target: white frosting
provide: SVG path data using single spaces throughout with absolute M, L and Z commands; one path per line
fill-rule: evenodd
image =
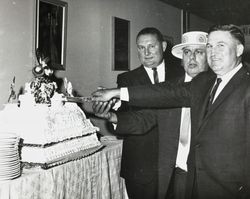
M 0 112 L 0 132 L 6 131 L 15 133 L 20 136 L 25 144 L 30 144 L 43 145 L 61 141 L 71 138 L 77 137 L 88 134 L 94 133 L 99 129 L 93 126 L 89 119 L 86 119 L 86 116 L 82 110 L 76 104 L 72 103 L 66 103 L 65 105 L 57 106 L 49 106 L 45 104 L 38 104 L 31 106 L 23 106 L 19 107 L 15 104 L 7 104 L 3 111 Z
M 98 128 L 93 126 L 89 119 L 87 119 L 83 111 L 74 103 L 66 103 L 65 105 L 59 104 L 50 107 L 46 104 L 37 104 L 28 106 L 27 104 L 20 107 L 16 104 L 6 104 L 4 110 L 0 111 L 0 135 L 6 132 L 16 133 L 23 141 L 24 145 L 21 149 L 21 161 L 35 163 L 54 163 L 70 154 L 95 147 L 101 146 L 101 144 L 97 138 L 96 132 Z
M 41 164 L 45 163 L 49 163 L 59 159 L 62 157 L 84 150 L 101 145 L 97 138 L 96 134 L 91 134 L 91 135 L 78 138 L 79 139 L 67 140 L 69 141 L 60 142 L 49 147 L 44 148 L 42 147 L 38 147 L 26 146 L 22 148 L 22 154 L 21 152 L 22 161 L 25 162 L 41 163 Z

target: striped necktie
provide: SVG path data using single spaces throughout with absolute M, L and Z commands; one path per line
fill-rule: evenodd
M 153 71 L 154 83 L 159 83 L 159 79 L 158 75 L 157 68 L 152 68 Z
M 206 113 L 209 112 L 210 109 L 212 104 L 213 104 L 214 98 L 217 90 L 219 86 L 222 81 L 222 79 L 221 78 L 217 78 L 216 81 L 216 83 L 212 89 L 212 91 L 210 92 L 208 104 L 207 103 Z

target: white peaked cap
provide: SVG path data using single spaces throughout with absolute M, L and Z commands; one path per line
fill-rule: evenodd
M 172 50 L 172 54 L 176 57 L 182 59 L 183 52 L 183 48 L 190 45 L 199 45 L 206 46 L 207 42 L 207 40 L 208 34 L 206 32 L 198 31 L 189 31 L 191 32 L 187 32 L 182 35 L 182 43 L 177 45 L 173 46 Z

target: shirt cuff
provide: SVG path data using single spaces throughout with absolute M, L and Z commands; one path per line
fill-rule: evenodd
M 128 102 L 129 101 L 129 97 L 128 88 L 126 87 L 121 87 L 121 88 L 120 92 L 121 90 L 120 96 L 120 100 Z

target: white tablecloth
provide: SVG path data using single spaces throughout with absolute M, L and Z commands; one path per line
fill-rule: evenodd
M 20 178 L 8 181 L 0 182 L 0 199 L 128 199 L 126 192 L 124 180 L 119 176 L 122 147 L 122 141 L 109 141 L 102 144 L 107 146 L 100 151 L 92 155 L 79 160 L 69 162 L 47 170 L 43 170 L 39 168 L 28 169 L 24 169 Z

